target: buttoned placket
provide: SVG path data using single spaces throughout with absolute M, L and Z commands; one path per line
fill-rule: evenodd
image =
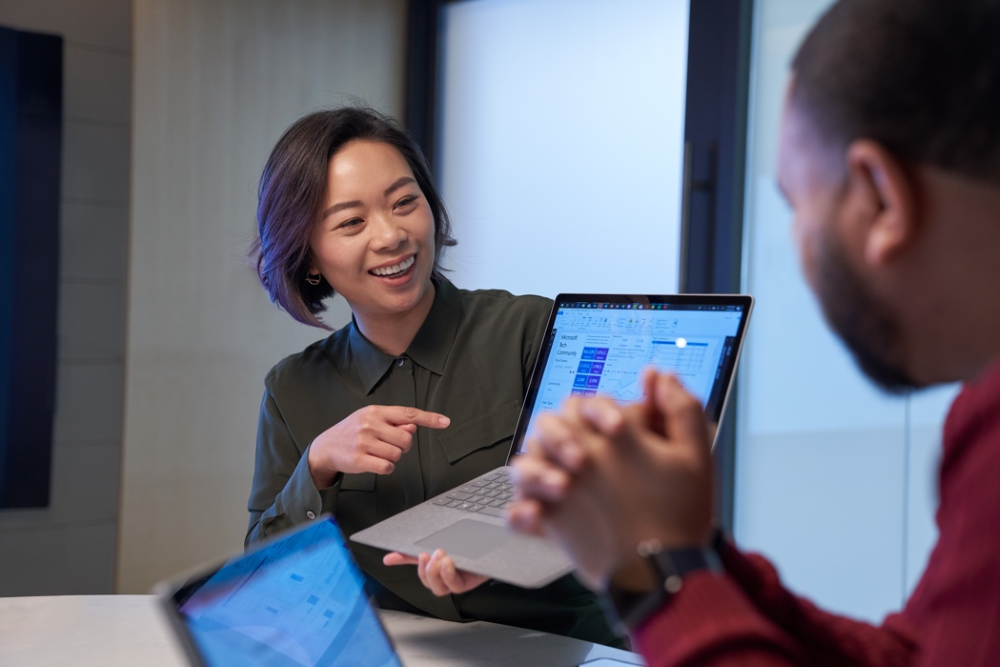
M 393 474 L 397 476 L 402 488 L 404 507 L 413 507 L 424 500 L 424 487 L 420 464 L 420 448 L 424 429 L 419 426 L 414 434 L 410 450 L 402 455 Z M 395 378 L 393 383 L 396 405 L 409 407 L 417 405 L 414 362 L 406 356 L 395 359 L 393 373 L 403 376 Z

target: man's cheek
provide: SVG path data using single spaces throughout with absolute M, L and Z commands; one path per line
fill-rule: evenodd
M 805 234 L 798 234 L 795 240 L 798 254 L 801 273 L 813 294 L 817 294 L 818 275 L 818 251 L 814 239 Z

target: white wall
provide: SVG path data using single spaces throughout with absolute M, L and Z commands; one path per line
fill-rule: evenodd
M 247 522 L 246 503 L 252 475 L 257 414 L 266 371 L 281 358 L 326 334 L 300 325 L 268 302 L 251 269 L 241 261 L 252 237 L 257 179 L 268 153 L 284 129 L 304 113 L 359 97 L 385 112 L 402 117 L 406 3 L 402 0 L 136 0 L 134 7 L 134 122 L 124 450 L 117 591 L 140 594 L 158 579 L 201 561 L 241 547 Z M 350 315 L 339 299 L 327 322 L 339 327 Z
M 113 592 L 118 507 L 124 349 L 126 235 L 128 210 L 131 70 L 130 0 L 1 0 L 0 25 L 20 30 L 61 35 L 64 41 L 63 76 L 63 136 L 60 211 L 60 266 L 38 268 L 43 271 L 59 271 L 58 363 L 51 502 L 46 509 L 0 510 L 0 595 L 100 594 Z
M 441 114 L 439 165 L 441 191 L 453 218 L 459 245 L 449 251 L 446 264 L 458 286 L 473 288 L 504 288 L 514 292 L 554 296 L 560 292 L 671 293 L 678 286 L 680 196 L 687 65 L 688 0 L 496 0 L 445 4 L 442 23 Z

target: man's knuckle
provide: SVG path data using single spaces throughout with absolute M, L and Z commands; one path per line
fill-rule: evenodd
M 678 409 L 686 413 L 689 413 L 701 410 L 701 405 L 697 398 L 689 394 L 685 393 L 678 397 Z

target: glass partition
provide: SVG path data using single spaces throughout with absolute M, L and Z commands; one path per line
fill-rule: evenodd
M 735 535 L 742 547 L 764 552 L 775 561 L 787 585 L 828 608 L 875 621 L 900 606 L 921 573 L 936 535 L 933 524 L 935 465 L 939 451 L 941 421 L 956 388 L 950 387 L 906 399 L 884 397 L 863 377 L 842 344 L 828 330 L 801 274 L 790 234 L 791 214 L 775 186 L 775 160 L 779 117 L 790 61 L 798 44 L 830 0 L 759 0 L 755 5 L 745 201 L 744 288 L 758 300 L 741 367 L 735 485 Z
M 449 250 L 445 263 L 457 285 L 468 288 L 494 288 L 553 296 L 559 292 L 671 293 L 677 290 L 688 18 L 688 0 L 481 0 L 443 4 L 440 31 L 438 163 L 441 191 L 451 213 L 459 246 Z

